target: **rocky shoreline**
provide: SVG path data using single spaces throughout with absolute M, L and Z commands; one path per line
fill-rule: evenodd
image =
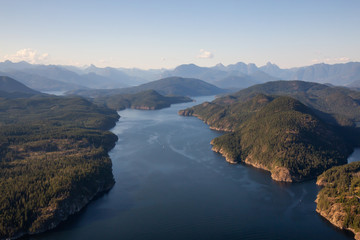
M 333 225 L 342 230 L 347 230 L 352 232 L 353 234 L 354 232 L 354 237 L 356 240 L 360 240 L 360 233 L 351 228 L 344 228 L 343 226 L 345 218 L 345 216 L 341 210 L 341 204 L 335 204 L 331 207 L 329 211 L 326 211 L 320 210 L 318 206 L 319 196 L 318 196 L 315 201 L 317 204 L 316 212 Z
M 251 156 L 248 156 L 243 162 L 246 164 L 251 166 L 257 168 L 268 171 L 271 173 L 271 178 L 276 181 L 285 182 L 293 182 L 293 180 L 291 175 L 288 169 L 284 167 L 279 167 L 277 166 L 272 169 L 269 168 L 261 164 L 251 161 Z M 211 123 L 206 121 L 203 119 L 198 115 L 193 113 L 193 111 L 189 109 L 184 109 L 186 110 L 181 110 L 177 113 L 182 116 L 191 116 L 196 117 L 203 121 L 204 123 L 208 125 L 210 129 L 223 132 L 232 132 L 231 130 L 226 128 L 214 127 Z M 212 151 L 216 152 L 220 154 L 224 157 L 226 161 L 232 164 L 236 164 L 239 162 L 232 158 L 231 158 L 227 152 L 225 150 L 214 145 L 214 141 L 213 140 L 209 143 L 212 145 Z
M 211 122 L 205 120 L 200 116 L 196 114 L 194 114 L 192 110 L 188 109 L 184 109 L 186 110 L 180 110 L 178 113 L 178 115 L 183 116 L 192 116 L 197 118 L 201 120 L 206 124 L 208 125 L 211 130 L 214 130 L 224 132 L 231 132 L 233 131 L 229 128 L 221 127 L 217 127 L 213 126 Z
M 349 210 L 347 209 L 349 206 L 337 196 L 333 196 L 329 194 L 329 187 L 331 188 L 335 187 L 333 180 L 328 178 L 327 176 L 321 175 L 317 180 L 316 184 L 323 188 L 322 190 L 320 190 L 315 201 L 317 205 L 316 208 L 316 212 L 333 225 L 342 230 L 347 230 L 353 232 L 355 240 L 360 240 L 360 232 L 349 225 Z M 344 199 L 350 200 L 351 199 L 355 199 L 355 203 L 359 201 L 355 195 L 349 193 L 345 195 Z M 356 208 L 356 205 L 352 205 L 351 208 Z M 324 189 L 328 191 L 323 191 Z M 354 204 L 354 202 L 351 203 Z
M 54 204 L 40 210 L 42 214 L 40 222 L 36 222 L 33 224 L 39 225 L 33 229 L 26 232 L 21 232 L 11 237 L 2 239 L 2 240 L 9 239 L 16 239 L 28 235 L 40 234 L 53 229 L 57 227 L 60 223 L 67 220 L 70 216 L 75 214 L 81 211 L 85 207 L 96 197 L 108 191 L 112 188 L 116 181 L 109 183 L 102 183 L 95 192 L 91 193 L 88 195 L 82 195 L 75 198 L 77 199 L 71 199 L 71 197 L 61 199 L 61 198 L 53 200 Z M 58 206 L 52 206 L 56 204 Z
M 271 172 L 271 178 L 276 181 L 285 182 L 293 182 L 293 180 L 290 174 L 289 170 L 283 167 L 274 167 L 273 169 L 269 169 L 269 168 L 263 165 L 256 162 L 252 161 L 251 156 L 248 156 L 243 162 L 246 164 L 256 168 Z M 238 163 L 235 159 L 231 158 L 227 152 L 223 149 L 218 147 L 213 144 L 213 141 L 211 141 L 210 145 L 213 145 L 212 150 L 212 151 L 216 152 L 220 154 L 224 157 L 226 161 L 232 164 L 236 164 Z

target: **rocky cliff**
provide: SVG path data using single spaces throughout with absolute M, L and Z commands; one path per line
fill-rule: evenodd
M 360 166 L 360 162 L 355 162 L 353 163 L 332 168 L 326 171 L 317 178 L 317 185 L 322 187 L 317 196 L 316 202 L 317 204 L 316 211 L 323 217 L 340 229 L 345 229 L 351 231 L 355 234 L 355 239 L 360 240 Z

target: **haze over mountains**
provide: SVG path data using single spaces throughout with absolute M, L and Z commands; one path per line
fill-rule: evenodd
M 0 76 L 0 98 L 11 98 L 26 97 L 30 97 L 30 96 L 42 94 L 41 92 L 36 91 L 17 81 L 16 80 L 9 77 L 4 76 Z
M 21 82 L 29 87 L 39 91 L 68 91 L 80 89 L 103 89 L 124 88 L 134 86 L 168 77 L 194 78 L 202 80 L 221 88 L 236 90 L 244 88 L 260 83 L 278 80 L 299 80 L 358 88 L 360 85 L 360 62 L 351 62 L 343 64 L 337 64 L 331 65 L 322 63 L 298 68 L 282 69 L 275 64 L 269 63 L 263 66 L 259 67 L 254 64 L 247 64 L 240 62 L 226 66 L 221 64 L 211 67 L 201 67 L 194 64 L 184 64 L 179 66 L 174 69 L 153 69 L 149 70 L 117 68 L 105 67 L 107 68 L 100 68 L 93 65 L 81 68 L 74 66 L 48 65 L 42 65 L 30 64 L 24 61 L 16 63 L 6 61 L 0 63 L 0 75 L 11 77 Z
M 163 95 L 174 96 L 205 96 L 214 95 L 226 92 L 226 90 L 217 87 L 211 84 L 201 80 L 197 79 L 190 78 L 172 77 L 162 79 L 158 80 L 132 87 L 116 89 L 90 89 L 78 90 L 67 92 L 67 94 L 79 95 L 85 97 L 89 97 L 94 98 L 104 96 L 114 95 L 121 94 L 133 94 L 141 92 L 150 90 L 154 90 Z

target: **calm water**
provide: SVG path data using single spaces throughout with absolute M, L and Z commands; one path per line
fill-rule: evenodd
M 47 233 L 31 237 L 29 239 L 109 239 L 137 240 L 150 239 L 163 240 L 182 239 L 186 240 L 213 239 L 324 239 L 352 239 L 352 235 L 334 228 L 315 212 L 315 200 L 318 189 L 314 181 L 297 184 L 280 184 L 272 181 L 268 173 L 248 166 L 228 164 L 221 156 L 211 151 L 210 140 L 221 134 L 211 130 L 201 121 L 195 118 L 178 116 L 177 111 L 196 103 L 178 104 L 170 108 L 157 111 L 124 110 L 119 113 L 122 117 L 117 125 L 112 131 L 119 136 L 119 141 L 110 154 L 113 162 L 113 170 L 116 183 L 110 192 L 100 197 L 81 212 L 58 228 Z M 197 103 L 206 99 L 201 97 Z
M 360 148 L 355 148 L 353 153 L 350 155 L 348 159 L 348 163 L 354 162 L 356 161 L 360 161 Z
M 62 96 L 65 95 L 66 91 L 41 91 L 44 93 L 58 96 Z

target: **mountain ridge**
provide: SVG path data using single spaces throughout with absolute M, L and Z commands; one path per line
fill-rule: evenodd
M 18 81 L 14 79 L 7 76 L 0 76 L 0 97 L 10 98 L 27 97 L 35 95 L 41 95 L 42 93 L 37 91 L 30 88 Z
M 154 90 L 163 95 L 191 96 L 213 95 L 226 92 L 226 91 L 204 81 L 197 79 L 190 78 L 172 77 L 168 77 L 133 87 L 107 90 L 108 89 L 90 90 L 81 90 L 69 92 L 68 94 L 73 94 L 82 96 L 87 97 L 95 97 L 107 95 L 122 94 L 132 94 L 148 90 Z
M 236 78 L 233 84 L 226 84 L 233 89 L 246 88 L 251 84 L 254 85 L 258 83 L 275 80 L 299 80 L 322 83 L 327 83 L 339 86 L 346 86 L 356 88 L 360 87 L 360 62 L 353 62 L 333 64 L 328 64 L 322 63 L 306 66 L 283 69 L 274 64 L 269 62 L 265 65 L 259 67 L 252 63 L 247 64 L 242 62 L 227 65 L 219 64 L 212 67 L 201 67 L 194 64 L 182 64 L 173 69 L 152 69 L 148 70 L 105 67 L 101 68 L 91 65 L 86 68 L 81 68 L 73 66 L 31 64 L 24 62 L 14 63 L 8 60 L 4 62 L 0 62 L 0 72 L 16 78 L 29 86 L 28 82 L 24 82 L 28 77 L 33 79 L 31 87 L 37 90 L 60 90 L 53 87 L 54 83 L 61 86 L 62 90 L 69 90 L 85 88 L 92 88 L 96 89 L 109 88 L 116 88 L 136 85 L 163 78 L 174 76 L 188 78 L 196 78 L 211 83 L 220 82 L 230 77 L 242 77 L 247 76 L 243 83 Z M 251 76 L 257 72 L 264 75 L 259 78 L 254 83 L 249 83 L 252 78 Z M 36 83 L 38 78 L 41 83 Z M 21 73 L 22 77 L 16 77 Z M 43 80 L 45 77 L 49 83 Z M 223 88 L 226 86 L 218 85 Z

